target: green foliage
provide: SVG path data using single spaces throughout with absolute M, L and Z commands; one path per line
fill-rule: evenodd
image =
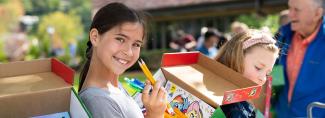
M 265 26 L 269 27 L 271 31 L 273 34 L 277 32 L 280 26 L 279 23 L 279 17 L 276 13 L 275 15 L 269 15 L 267 16 L 265 21 L 264 21 L 262 25 Z
M 79 16 L 81 19 L 81 23 L 83 24 L 83 28 L 85 32 L 88 32 L 89 27 L 91 23 L 91 4 L 89 0 L 70 0 L 69 8 L 71 8 L 66 10 L 71 14 L 73 14 Z
M 6 33 L 10 30 L 12 30 L 16 27 L 20 17 L 21 16 L 23 15 L 23 7 L 18 0 L 12 0 L 10 1 L 2 1 L 4 2 L 0 4 L 0 19 L 1 17 L 0 24 L 0 36 Z
M 28 58 L 36 58 L 43 54 L 41 53 L 45 52 L 45 56 L 48 56 L 50 51 L 50 43 L 51 35 L 46 31 L 47 27 L 51 26 L 55 28 L 55 35 L 51 38 L 58 38 L 63 41 L 62 44 L 64 48 L 66 53 L 68 53 L 67 43 L 72 39 L 78 44 L 77 51 L 77 56 L 84 57 L 84 53 L 86 48 L 86 41 L 88 41 L 88 37 L 86 37 L 82 34 L 87 34 L 89 28 L 91 21 L 91 1 L 85 0 L 40 0 L 23 0 L 23 4 L 26 10 L 26 14 L 39 16 L 42 20 L 34 26 L 29 32 L 30 34 L 35 35 L 40 39 L 40 45 L 32 46 Z M 61 60 L 65 62 L 70 59 L 66 56 L 60 57 L 58 58 L 63 59 Z M 80 40 L 74 40 L 78 38 Z
M 26 11 L 26 14 L 34 15 L 38 15 L 38 16 L 47 14 L 57 11 L 58 11 L 63 7 L 59 7 L 62 5 L 62 0 L 24 0 L 22 1 L 24 6 L 24 7 Z
M 82 24 L 84 24 L 83 27 L 84 30 L 88 29 L 89 24 L 90 26 L 91 20 L 91 5 L 89 0 L 43 0 L 22 0 L 23 4 L 26 11 L 26 14 L 31 15 L 41 16 L 49 14 L 56 12 L 62 12 L 68 14 L 72 14 L 76 16 L 80 17 Z
M 257 17 L 257 15 L 255 14 L 250 14 L 248 15 L 240 15 L 237 19 L 237 21 L 242 22 L 246 24 L 251 28 L 260 28 L 261 26 L 261 22 L 265 19 L 261 17 Z
M 82 58 L 81 62 L 82 61 L 81 63 L 83 64 L 85 60 L 86 56 L 85 58 L 87 46 L 88 39 L 89 41 L 88 37 L 84 36 L 84 38 L 83 39 L 78 41 L 77 50 L 77 55 L 78 55 Z
M 8 0 L 0 0 L 0 4 L 6 3 Z
M 62 49 L 66 49 L 65 52 L 68 53 L 68 43 L 72 42 L 76 42 L 77 37 L 79 39 L 82 34 L 82 26 L 80 20 L 80 18 L 74 15 L 69 14 L 65 14 L 61 12 L 55 12 L 48 15 L 45 15 L 40 22 L 37 29 L 37 36 L 40 40 L 41 44 L 40 45 L 41 50 L 44 50 L 46 55 L 49 55 L 51 46 L 50 44 L 58 43 L 58 44 L 62 46 Z M 48 27 L 53 27 L 55 31 L 52 35 L 48 32 Z M 65 57 L 64 57 L 64 59 L 69 59 Z
M 39 58 L 41 55 L 42 51 L 39 44 L 39 39 L 38 39 L 34 36 L 30 36 L 27 38 L 31 40 L 29 40 L 30 44 L 29 49 L 27 55 L 26 54 L 25 60 L 30 60 Z
M 274 33 L 278 30 L 279 26 L 278 20 L 279 18 L 280 17 L 276 14 L 267 15 L 266 17 L 257 16 L 256 14 L 251 14 L 247 15 L 247 14 L 245 15 L 240 15 L 237 19 L 237 21 L 242 22 L 248 25 L 250 27 L 248 28 L 253 28 L 258 29 L 264 27 L 262 26 L 266 26 L 266 27 L 270 28 L 271 32 Z
M 4 50 L 4 44 L 3 39 L 0 39 L 0 49 L 1 49 L 3 50 L 0 50 L 0 62 L 5 62 L 6 60 L 6 56 L 4 52 L 3 48 Z

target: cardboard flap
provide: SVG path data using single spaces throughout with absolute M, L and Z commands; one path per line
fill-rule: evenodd
M 259 95 L 261 92 L 261 87 L 259 86 L 253 86 L 251 87 L 243 88 L 230 91 L 226 91 L 224 94 L 224 98 L 223 99 L 222 104 L 229 104 L 231 103 L 245 101 L 247 99 L 254 99 L 260 97 L 256 95 Z
M 198 52 L 187 52 L 183 53 L 167 53 L 163 54 L 162 61 L 162 67 L 172 66 L 181 65 L 185 65 L 197 63 L 199 54 L 201 53 Z
M 71 85 L 73 85 L 74 74 L 74 70 L 73 70 L 67 66 L 63 64 L 63 63 L 59 61 L 54 58 L 52 58 L 51 61 L 51 66 L 52 64 L 51 68 L 52 72 L 53 72 L 59 76 L 63 79 L 68 83 Z
M 49 72 L 51 71 L 51 64 L 49 59 L 43 59 L 41 60 L 35 60 L 26 62 L 22 61 L 13 62 L 9 63 L 0 64 L 0 78 L 7 77 L 23 75 L 36 73 Z

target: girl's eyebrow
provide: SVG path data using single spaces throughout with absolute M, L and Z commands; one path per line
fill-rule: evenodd
M 130 39 L 130 37 L 124 34 L 120 33 L 117 33 L 119 34 L 115 34 L 121 36 L 127 39 Z M 144 42 L 140 40 L 136 40 L 136 42 L 141 43 L 142 43 Z
M 117 34 L 115 34 L 121 36 L 125 38 L 130 39 L 127 35 L 119 33 Z
M 137 40 L 135 41 L 142 44 L 144 42 L 140 40 Z

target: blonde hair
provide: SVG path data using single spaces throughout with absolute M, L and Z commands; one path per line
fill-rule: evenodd
M 242 73 L 244 72 L 244 56 L 254 48 L 257 47 L 261 47 L 266 49 L 272 52 L 277 53 L 279 52 L 279 48 L 275 45 L 275 41 L 272 37 L 270 33 L 268 33 L 261 31 L 251 29 L 246 31 L 236 34 L 232 37 L 230 41 L 229 41 L 221 48 L 216 57 L 215 60 L 231 68 L 237 72 Z M 253 40 L 257 40 L 252 37 L 256 37 L 256 35 L 263 35 L 262 39 L 263 38 L 267 38 L 267 40 L 274 40 L 272 41 L 262 41 L 258 42 L 255 41 L 254 44 L 253 44 L 248 47 L 244 48 L 243 46 L 244 42 L 245 42 Z

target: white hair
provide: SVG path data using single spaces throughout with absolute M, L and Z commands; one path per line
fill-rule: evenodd
M 325 8 L 324 4 L 324 0 L 313 0 L 315 5 L 318 7 L 320 7 L 324 9 Z
M 325 1 L 325 0 L 312 0 L 314 5 L 315 5 L 315 8 L 322 8 L 323 10 L 323 15 L 325 15 L 325 11 L 324 13 L 325 7 L 325 3 L 324 5 Z

